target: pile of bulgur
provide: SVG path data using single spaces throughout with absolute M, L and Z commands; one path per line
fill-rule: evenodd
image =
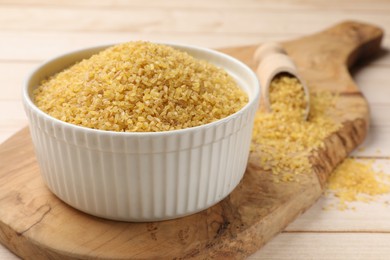
M 141 132 L 150 132 L 174 130 L 203 125 L 228 116 L 240 110 L 248 101 L 247 95 L 225 71 L 208 62 L 196 59 L 185 52 L 163 45 L 140 41 L 125 43 L 111 47 L 70 67 L 42 82 L 40 86 L 34 91 L 35 102 L 38 107 L 49 115 L 66 122 L 95 129 L 116 131 Z
M 264 110 L 259 110 L 256 115 L 252 139 L 252 149 L 259 154 L 260 161 L 259 163 L 262 168 L 273 173 L 275 182 L 284 181 L 294 181 L 297 174 L 307 173 L 311 172 L 311 165 L 309 161 L 309 154 L 315 149 L 323 147 L 323 140 L 333 132 L 337 130 L 341 125 L 335 122 L 327 112 L 335 106 L 336 97 L 329 92 L 311 93 L 310 114 L 307 121 L 303 120 L 303 116 L 306 106 L 306 102 L 304 90 L 299 81 L 293 76 L 283 75 L 274 79 L 269 89 L 269 96 L 272 113 L 268 113 Z
M 373 201 L 381 195 L 390 193 L 390 175 L 385 173 L 381 170 L 374 169 L 374 160 L 358 160 L 354 158 L 347 158 L 341 163 L 329 177 L 327 185 L 327 191 L 325 194 L 328 196 L 335 196 L 338 200 L 336 205 L 332 204 L 327 205 L 324 209 L 336 208 L 340 210 L 355 209 L 348 204 L 351 202 L 369 202 Z

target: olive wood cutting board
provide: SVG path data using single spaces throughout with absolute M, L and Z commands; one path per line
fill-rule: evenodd
M 145 223 L 132 223 L 112 221 L 91 216 L 69 207 L 51 193 L 46 187 L 41 179 L 28 128 L 22 130 L 0 145 L 0 242 L 16 254 L 27 259 L 151 259 L 159 258 L 168 259 L 187 259 L 191 258 L 204 259 L 241 259 L 255 252 L 281 231 L 293 220 L 312 205 L 321 195 L 329 173 L 357 146 L 363 141 L 368 131 L 369 117 L 368 104 L 350 76 L 348 69 L 359 59 L 374 55 L 380 48 L 380 44 L 383 34 L 382 30 L 374 26 L 355 22 L 344 22 L 319 33 L 282 43 L 287 52 L 296 63 L 299 71 L 310 88 L 330 90 L 341 94 L 336 105 L 341 112 L 334 116 L 336 121 L 342 122 L 342 128 L 325 139 L 325 148 L 313 152 L 309 158 L 313 165 L 311 171 L 299 176 L 299 182 L 273 183 L 271 175 L 259 167 L 259 159 L 255 152 L 251 153 L 246 173 L 238 187 L 226 198 L 215 206 L 193 215 L 174 220 Z M 242 47 L 221 49 L 221 51 L 236 57 L 254 68 L 252 57 L 257 46 Z

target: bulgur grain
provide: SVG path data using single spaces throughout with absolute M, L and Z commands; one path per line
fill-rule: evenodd
M 324 146 L 323 140 L 333 132 L 339 128 L 340 124 L 335 122 L 327 112 L 334 107 L 336 98 L 329 92 L 311 93 L 310 114 L 307 121 L 303 120 L 302 114 L 306 105 L 304 95 L 303 88 L 297 79 L 284 75 L 279 78 L 274 79 L 270 88 L 270 97 L 272 113 L 267 113 L 263 110 L 259 110 L 256 115 L 252 139 L 252 149 L 259 154 L 260 160 L 259 164 L 264 170 L 271 171 L 275 177 L 275 181 L 293 181 L 295 175 L 310 172 L 311 166 L 309 159 L 310 152 L 316 149 Z
M 381 171 L 377 171 L 373 169 L 373 162 L 367 161 L 359 161 L 353 158 L 347 158 L 337 167 L 328 180 L 327 186 L 328 190 L 327 195 L 333 195 L 338 198 L 337 209 L 341 210 L 350 209 L 349 202 L 357 202 L 355 201 L 369 202 L 375 200 L 380 195 L 390 193 L 390 176 Z
M 111 47 L 70 67 L 46 80 L 34 91 L 35 103 L 43 111 L 56 118 L 66 122 L 95 129 L 115 131 L 142 132 L 150 132 L 174 130 L 203 125 L 228 116 L 240 110 L 248 101 L 246 93 L 240 89 L 232 77 L 227 74 L 224 70 L 202 60 L 198 60 L 186 53 L 164 45 L 138 41 L 126 43 Z

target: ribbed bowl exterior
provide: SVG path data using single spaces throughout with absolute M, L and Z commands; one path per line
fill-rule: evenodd
M 247 165 L 253 122 L 259 96 L 258 83 L 255 75 L 241 63 L 230 58 L 227 62 L 233 62 L 232 67 L 227 66 L 227 70 L 234 70 L 234 64 L 241 68 L 234 76 L 241 84 L 252 85 L 246 87 L 250 100 L 249 104 L 238 112 L 224 119 L 202 126 L 182 130 L 154 133 L 122 133 L 90 129 L 66 123 L 53 118 L 42 112 L 32 103 L 31 92 L 43 78 L 59 70 L 57 64 L 67 67 L 70 62 L 60 63 L 63 58 L 73 62 L 79 60 L 80 54 L 89 55 L 91 49 L 70 54 L 51 60 L 34 72 L 27 82 L 23 96 L 24 105 L 30 124 L 30 130 L 42 176 L 49 189 L 66 203 L 80 210 L 93 215 L 111 219 L 129 221 L 154 221 L 175 218 L 197 212 L 212 206 L 227 196 L 238 184 L 242 178 Z M 204 49 L 196 49 L 197 52 L 208 51 Z

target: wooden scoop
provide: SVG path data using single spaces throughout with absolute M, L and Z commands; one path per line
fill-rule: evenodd
M 254 57 L 255 64 L 258 64 L 256 72 L 260 81 L 261 90 L 265 109 L 269 112 L 272 112 L 270 100 L 269 95 L 270 86 L 273 79 L 278 76 L 282 74 L 288 74 L 298 79 L 302 86 L 305 93 L 306 99 L 306 107 L 304 115 L 304 120 L 307 120 L 310 110 L 310 95 L 307 86 L 305 82 L 299 74 L 297 68 L 295 64 L 292 60 L 287 54 L 281 44 L 270 42 L 262 44 L 255 52 Z

